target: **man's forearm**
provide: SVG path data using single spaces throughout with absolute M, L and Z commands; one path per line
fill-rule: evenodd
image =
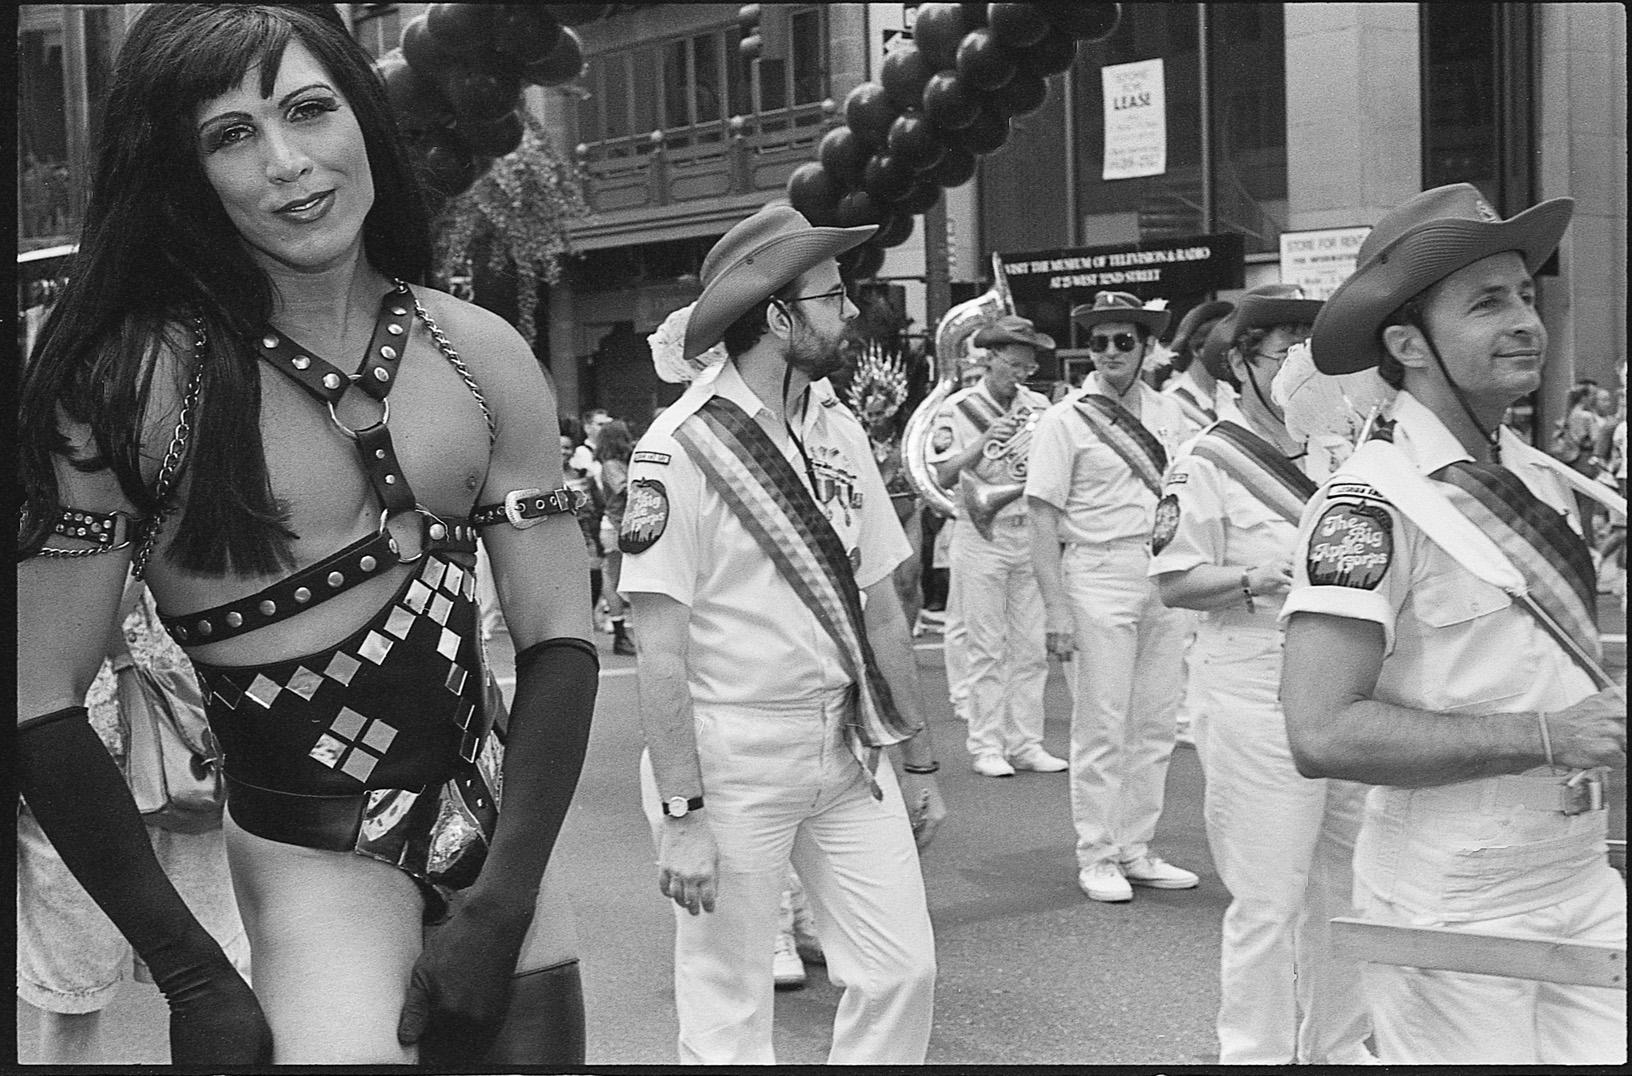
M 1050 503 L 1027 496 L 1032 565 L 1045 606 L 1049 613 L 1049 630 L 1067 630 L 1069 626 L 1068 598 L 1064 584 L 1061 545 L 1058 538 L 1058 524 L 1059 510 Z M 1059 627 L 1056 622 L 1063 617 L 1067 623 L 1065 628 Z
M 879 670 L 890 690 L 898 710 L 907 723 L 918 728 L 917 734 L 893 748 L 902 764 L 918 767 L 928 766 L 935 761 L 933 742 L 923 707 L 916 658 L 892 579 L 886 578 L 868 589 L 864 616 L 865 624 Z
M 1476 715 L 1432 713 L 1373 700 L 1358 700 L 1333 713 L 1298 723 L 1304 727 L 1318 720 L 1329 727 L 1316 736 L 1294 733 L 1289 719 L 1289 737 L 1299 772 L 1310 778 L 1324 777 L 1399 787 L 1428 787 L 1522 771 L 1546 763 L 1538 716 L 1535 712 Z
M 667 652 L 647 650 L 637 665 L 637 680 L 642 731 L 659 793 L 663 797 L 682 796 L 689 799 L 702 795 L 702 782 L 696 743 L 693 706 L 684 659 Z

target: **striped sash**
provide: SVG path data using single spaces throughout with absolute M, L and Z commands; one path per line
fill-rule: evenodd
M 1121 404 L 1104 395 L 1089 393 L 1080 397 L 1076 405 L 1077 411 L 1105 444 L 1118 454 L 1138 479 L 1159 499 L 1161 495 L 1161 480 L 1167 465 L 1167 454 L 1160 442 Z
M 1206 405 L 1186 386 L 1181 384 L 1172 388 L 1169 394 L 1178 402 L 1187 419 L 1199 427 L 1204 428 L 1216 421 L 1218 416 L 1212 408 Z
M 675 435 L 710 483 L 837 644 L 847 671 L 859 688 L 857 736 L 866 747 L 878 748 L 909 739 L 918 730 L 908 725 L 896 707 L 889 686 L 880 673 L 863 622 L 860 594 L 849 560 L 835 531 L 792 467 L 761 427 L 736 404 L 716 395 L 677 427 Z
M 1482 531 L 1489 535 L 1522 575 L 1532 597 L 1587 655 L 1598 661 L 1603 656 L 1596 623 L 1596 575 L 1585 540 L 1570 528 L 1564 516 L 1536 497 L 1514 473 L 1500 466 L 1459 461 L 1440 469 L 1431 476 L 1440 483 L 1447 498 Z
M 1304 506 L 1317 489 L 1316 484 L 1290 460 L 1263 439 L 1246 428 L 1226 420 L 1215 424 L 1198 439 L 1191 448 L 1193 454 L 1209 460 L 1237 480 L 1254 496 L 1292 525 L 1299 525 Z

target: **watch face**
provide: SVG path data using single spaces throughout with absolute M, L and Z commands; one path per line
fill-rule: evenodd
M 688 801 L 683 797 L 676 796 L 667 801 L 668 813 L 671 817 L 682 817 L 688 813 L 689 808 Z

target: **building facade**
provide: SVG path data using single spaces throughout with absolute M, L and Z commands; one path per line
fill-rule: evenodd
M 1504 217 L 1545 197 L 1575 197 L 1575 225 L 1541 279 L 1541 301 L 1553 338 L 1547 382 L 1534 404 L 1541 418 L 1556 417 L 1575 376 L 1613 386 L 1626 353 L 1626 22 L 1621 4 L 1169 4 L 1125 4 L 1113 35 L 1083 48 L 1042 109 L 1015 122 L 1012 137 L 890 253 L 878 277 L 901 288 L 913 331 L 929 335 L 949 299 L 985 290 L 991 254 L 1196 247 L 1210 236 L 1237 266 L 1165 297 L 1178 309 L 1295 274 L 1287 251 L 1304 235 L 1351 247 L 1386 209 L 1426 186 L 1464 180 L 1476 184 Z M 751 63 L 739 56 L 738 4 L 636 4 L 579 28 L 589 63 L 577 84 L 527 91 L 529 104 L 581 169 L 593 217 L 572 229 L 575 251 L 563 280 L 541 296 L 540 358 L 550 370 L 566 412 L 600 405 L 639 424 L 677 392 L 653 377 L 644 338 L 668 312 L 696 297 L 701 260 L 715 239 L 761 204 L 782 196 L 787 177 L 843 117 L 839 105 L 852 87 L 875 76 L 890 41 L 910 34 L 916 4 L 762 4 L 764 52 Z M 18 251 L 35 267 L 72 238 L 84 194 L 86 140 L 113 51 L 136 5 L 27 5 L 19 17 Z M 1164 102 L 1157 125 L 1159 169 L 1133 178 L 1108 178 L 1106 69 L 1153 78 Z M 424 4 L 341 5 L 368 51 L 384 54 Z M 1084 277 L 1020 304 L 1073 352 L 1068 310 L 1096 290 Z M 1141 292 L 1156 286 L 1127 276 L 1117 289 Z M 953 281 L 950 295 L 925 285 L 938 276 Z

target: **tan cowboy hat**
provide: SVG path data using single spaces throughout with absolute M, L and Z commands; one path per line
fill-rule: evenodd
M 1145 308 L 1137 297 L 1129 293 L 1102 291 L 1095 295 L 1093 303 L 1077 306 L 1071 310 L 1071 318 L 1086 329 L 1103 322 L 1129 322 L 1145 326 L 1152 335 L 1159 335 L 1165 328 L 1171 316 L 1171 310 Z
M 1384 353 L 1379 333 L 1383 320 L 1407 301 L 1443 278 L 1488 256 L 1509 250 L 1518 252 L 1533 275 L 1557 247 L 1573 213 L 1573 198 L 1551 199 L 1503 221 L 1472 185 L 1460 182 L 1422 192 L 1388 212 L 1371 231 L 1359 250 L 1358 267 L 1327 300 L 1314 323 L 1312 350 L 1316 367 L 1325 374 L 1345 374 L 1377 366 Z
M 1323 306 L 1322 300 L 1308 298 L 1300 285 L 1286 283 L 1270 283 L 1251 289 L 1242 296 L 1233 316 L 1233 336 L 1252 328 L 1272 328 L 1278 325 L 1305 325 L 1313 322 Z
M 1201 326 L 1226 316 L 1234 310 L 1234 303 L 1220 300 L 1202 303 L 1188 311 L 1180 322 L 1169 346 L 1174 353 L 1183 354 L 1192 337 Z
M 728 328 L 743 314 L 810 269 L 868 240 L 877 230 L 876 224 L 846 228 L 813 226 L 800 212 L 785 203 L 771 203 L 731 228 L 710 250 L 700 272 L 703 288 L 687 324 L 683 354 L 688 361 L 719 342 Z
M 1057 346 L 1053 338 L 1038 331 L 1031 320 L 1017 315 L 1005 315 L 995 322 L 980 329 L 973 337 L 973 345 L 980 348 L 990 348 L 1007 344 L 1019 344 L 1029 346 L 1037 350 L 1052 350 Z

